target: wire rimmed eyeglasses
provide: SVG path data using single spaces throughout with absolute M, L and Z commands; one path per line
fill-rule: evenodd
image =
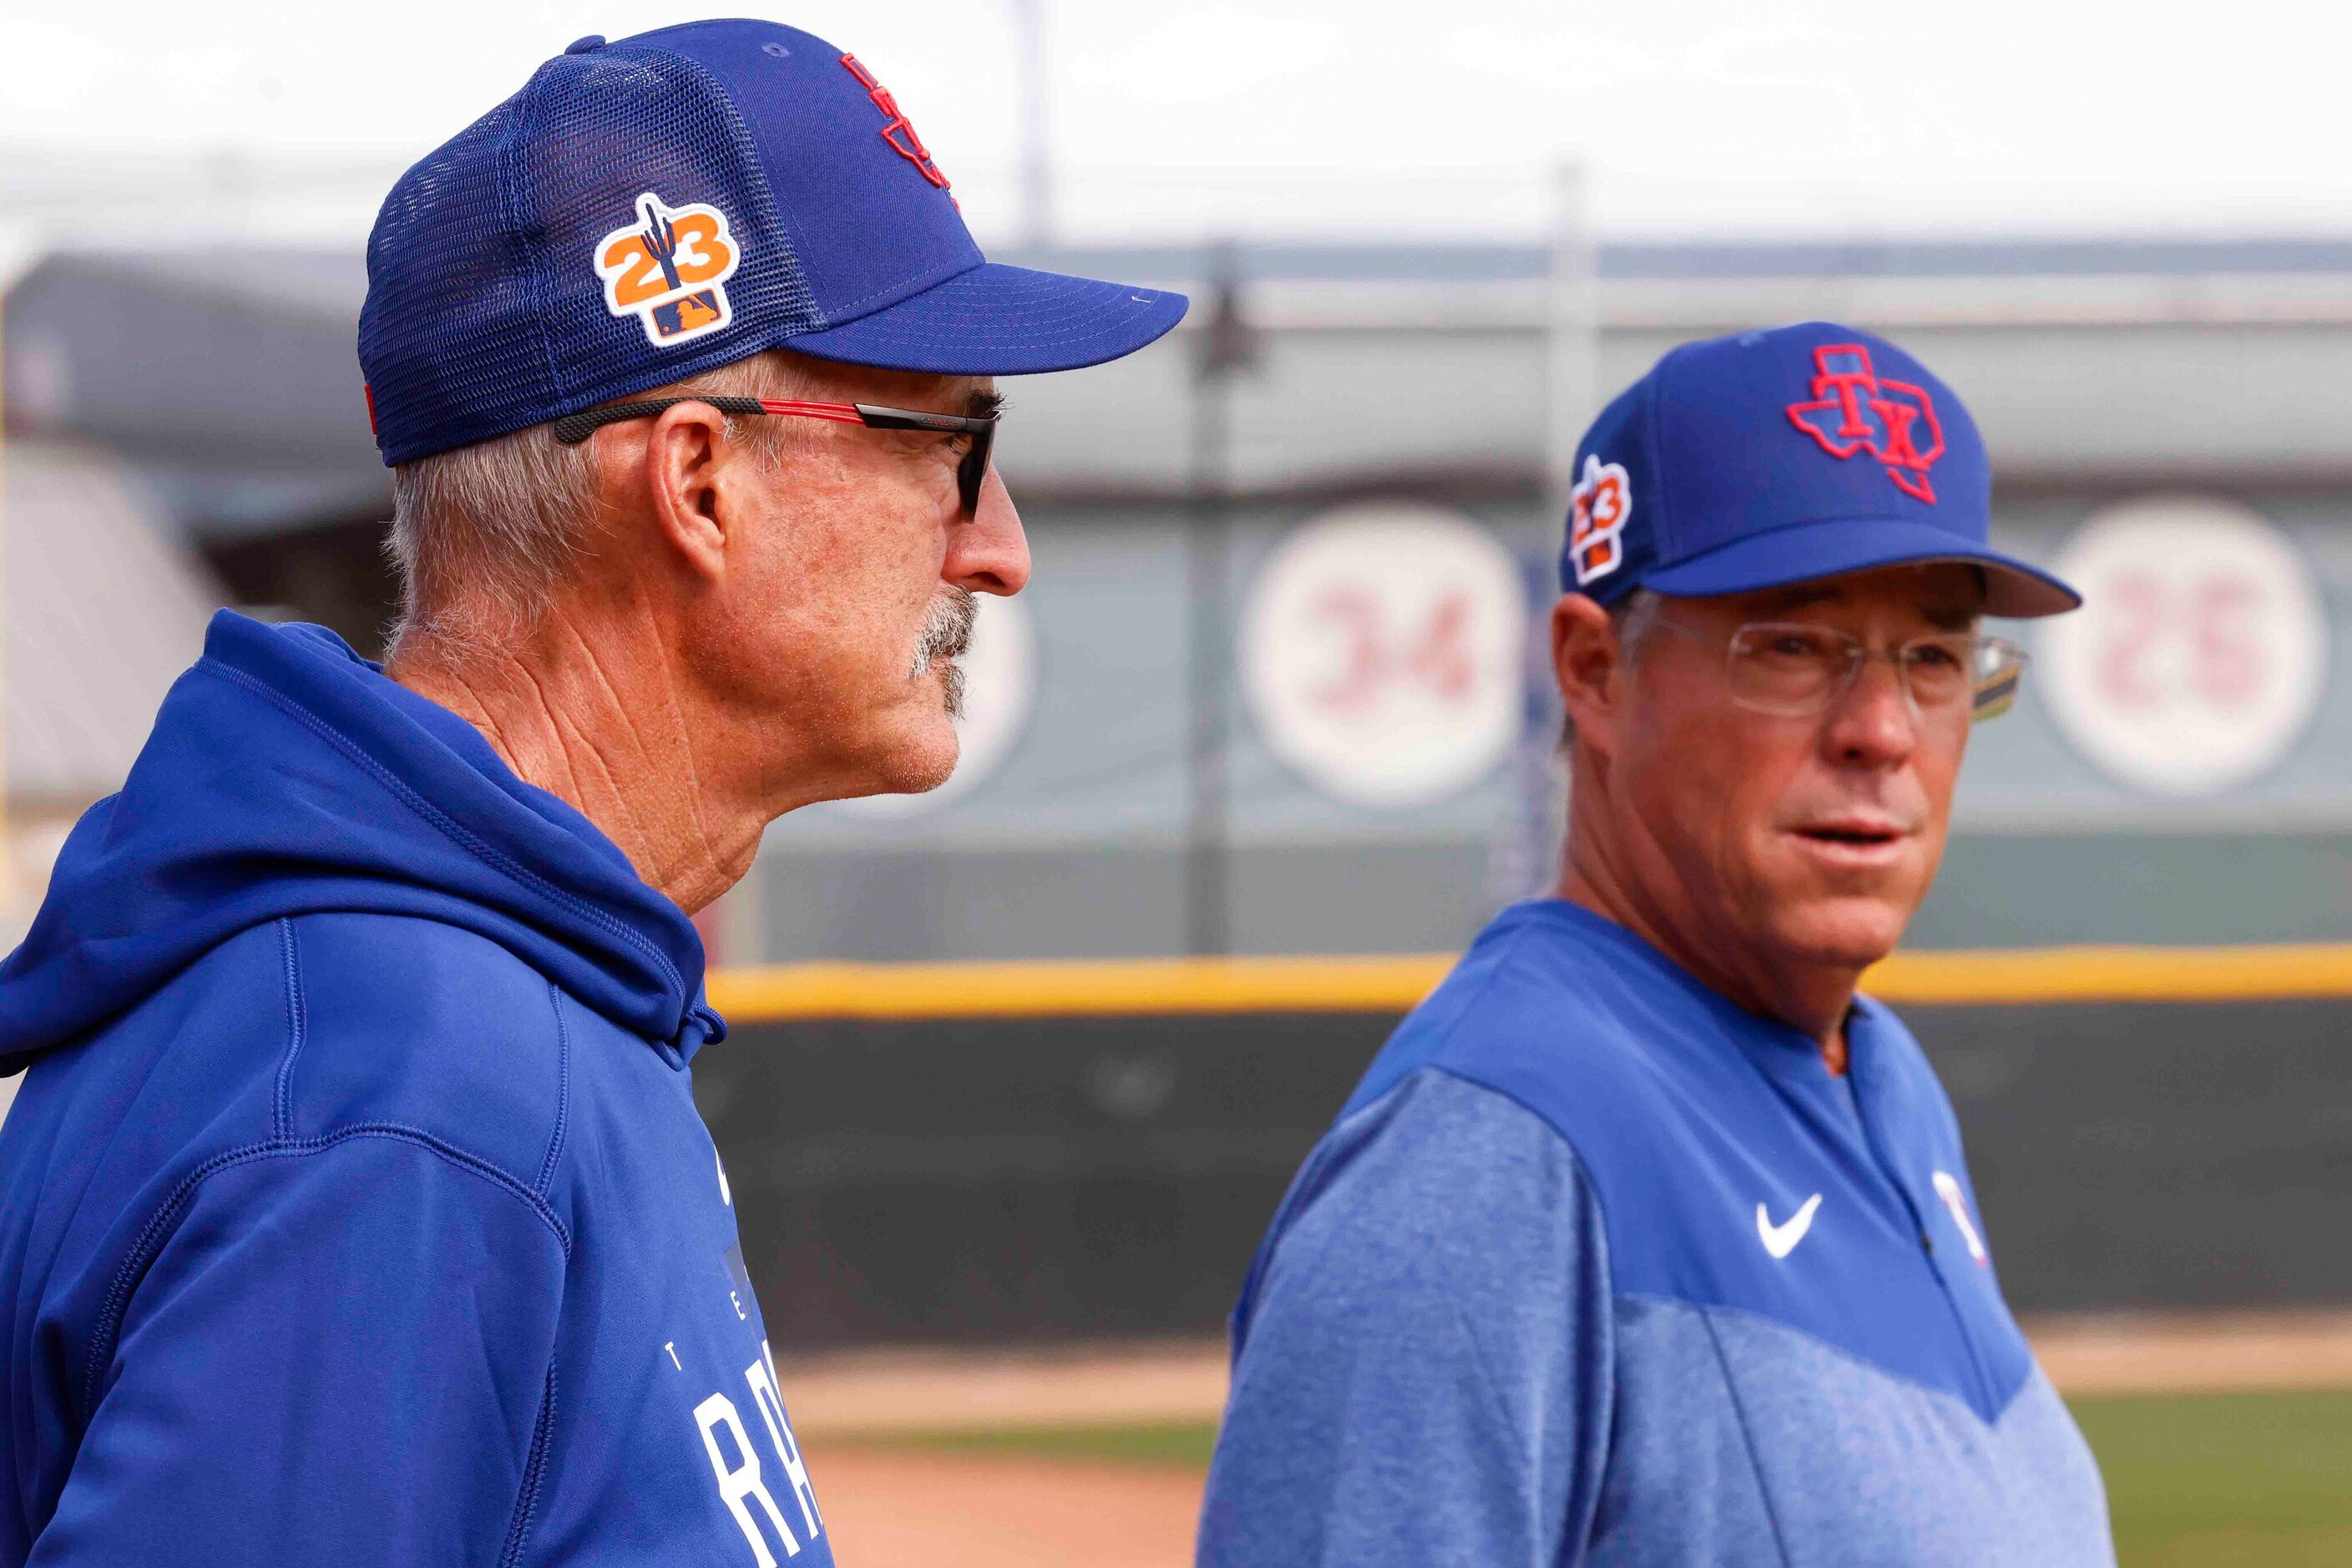
M 975 519 L 1001 415 L 961 416 L 866 405 L 715 395 L 671 397 L 611 405 L 559 417 L 551 428 L 558 442 L 576 446 L 603 426 L 656 415 L 681 403 L 702 403 L 730 416 L 763 416 L 811 418 L 861 425 L 872 429 L 928 431 L 971 437 L 971 444 L 958 461 L 957 479 L 961 512 L 967 520 Z
M 1653 614 L 1643 622 L 1698 642 L 1725 647 L 1729 692 L 1734 703 L 1749 710 L 1786 717 L 1814 716 L 1829 710 L 1853 688 L 1864 664 L 1882 658 L 1890 663 L 1914 715 L 1964 713 L 1975 723 L 1996 718 L 2014 705 L 2029 656 L 2007 639 L 1969 632 L 1938 633 L 1908 639 L 1892 649 L 1874 649 L 1850 634 L 1827 626 L 1801 623 L 1759 622 L 1741 625 L 1726 639 Z

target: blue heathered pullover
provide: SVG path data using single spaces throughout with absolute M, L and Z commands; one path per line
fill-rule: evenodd
M 168 1563 L 183 1568 L 311 1564 L 830 1564 L 832 1558 L 744 1273 L 726 1178 L 690 1096 L 689 1058 L 725 1029 L 700 999 L 703 954 L 692 925 L 579 813 L 516 777 L 469 724 L 393 683 L 319 627 L 269 627 L 225 613 L 210 627 L 205 657 L 174 685 L 126 785 L 75 827 L 31 934 L 0 970 L 0 1070 L 29 1069 L 0 1139 L 1 1564 Z
M 1507 910 L 1389 1044 L 1295 1182 L 1254 1265 L 1234 1320 L 1234 1381 L 1209 1482 L 1198 1559 L 1211 1567 L 1728 1568 L 1784 1564 L 2075 1568 L 2114 1562 L 2095 1461 L 2005 1308 L 1983 1239 L 1953 1113 L 1916 1041 L 1883 1006 L 1858 1000 L 1849 1026 L 1851 1097 L 1802 1034 L 1736 1008 L 1629 931 L 1567 902 L 1539 900 Z

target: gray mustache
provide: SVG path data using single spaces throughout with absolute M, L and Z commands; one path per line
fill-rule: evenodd
M 923 676 L 936 660 L 957 658 L 968 649 L 978 610 L 977 595 L 970 590 L 954 586 L 932 603 L 917 643 L 909 679 Z

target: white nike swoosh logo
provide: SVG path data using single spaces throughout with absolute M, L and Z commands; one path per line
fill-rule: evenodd
M 1756 1219 L 1759 1237 L 1768 1253 L 1776 1259 L 1785 1258 L 1806 1236 L 1822 1200 L 1822 1194 L 1816 1193 L 1787 1222 L 1777 1226 L 1769 1221 L 1766 1205 L 1760 1203 L 1757 1205 Z

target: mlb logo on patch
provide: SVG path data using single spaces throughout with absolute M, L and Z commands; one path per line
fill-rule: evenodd
M 717 289 L 706 289 L 681 299 L 654 306 L 650 320 L 657 340 L 667 340 L 691 334 L 704 329 L 724 324 L 724 303 Z
M 1629 475 L 1623 465 L 1601 463 L 1596 456 L 1586 456 L 1582 475 L 1571 490 L 1570 553 L 1580 587 L 1616 570 L 1623 562 L 1622 532 L 1631 517 L 1632 497 Z
M 735 271 L 740 254 L 725 214 L 706 203 L 670 207 L 653 193 L 636 198 L 635 221 L 604 236 L 594 247 L 594 268 L 604 282 L 607 310 L 616 318 L 637 317 L 650 343 L 657 347 L 674 346 L 726 327 L 732 316 L 724 283 Z

